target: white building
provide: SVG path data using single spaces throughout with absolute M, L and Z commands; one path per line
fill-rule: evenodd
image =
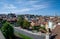
M 60 23 L 57 24 L 60 25 Z
M 54 25 L 53 26 L 53 22 L 52 21 L 48 21 L 48 28 L 52 30 Z

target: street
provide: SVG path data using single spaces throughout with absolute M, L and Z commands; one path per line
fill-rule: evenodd
M 45 39 L 45 36 L 43 35 L 37 35 L 29 33 L 20 29 L 16 28 L 14 28 L 15 31 L 25 35 L 30 37 L 34 39 Z

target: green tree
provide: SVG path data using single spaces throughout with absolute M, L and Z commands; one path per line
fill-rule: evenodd
M 42 28 L 40 25 L 40 29 L 47 31 L 44 25 Z
M 3 34 L 6 38 L 7 39 L 12 39 L 12 38 L 14 34 L 14 30 L 11 24 L 7 22 L 5 23 L 4 23 L 2 28 L 1 29 L 1 30 Z
M 33 26 L 33 28 L 32 26 L 33 30 L 35 30 L 39 31 L 40 27 L 41 26 Z
M 18 19 L 17 24 L 22 27 L 23 25 L 23 20 L 25 20 L 21 17 L 18 17 Z
M 40 26 L 40 29 L 39 29 L 42 33 L 46 33 L 47 31 L 45 27 L 46 26 Z
M 23 23 L 23 28 L 29 29 L 28 28 L 30 27 L 30 23 L 26 20 L 24 20 Z

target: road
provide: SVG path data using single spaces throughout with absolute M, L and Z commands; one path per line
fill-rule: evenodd
M 43 35 L 37 35 L 29 33 L 26 32 L 20 29 L 16 29 L 15 27 L 15 31 L 17 32 L 21 32 L 20 33 L 28 36 L 34 39 L 45 39 L 45 36 Z

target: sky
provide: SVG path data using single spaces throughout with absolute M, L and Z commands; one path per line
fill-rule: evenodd
M 10 13 L 21 14 L 29 14 L 42 15 L 60 15 L 60 0 L 0 0 L 0 14 L 6 14 Z

